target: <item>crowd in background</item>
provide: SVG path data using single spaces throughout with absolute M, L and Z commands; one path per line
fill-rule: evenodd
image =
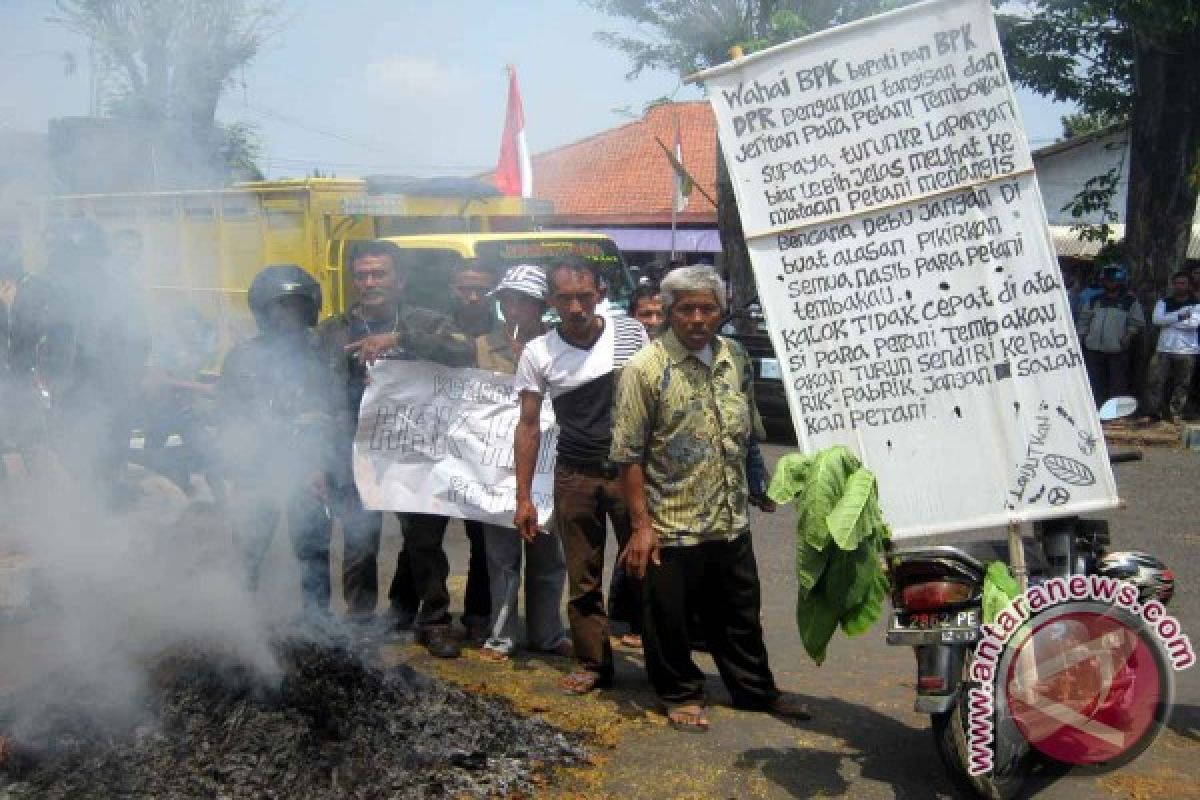
M 1097 406 L 1112 397 L 1132 396 L 1139 400 L 1140 420 L 1144 425 L 1160 421 L 1178 423 L 1195 418 L 1200 411 L 1200 372 L 1194 368 L 1200 353 L 1200 266 L 1173 274 L 1166 294 L 1159 297 L 1153 286 L 1131 287 L 1128 269 L 1118 263 L 1097 268 L 1064 268 L 1063 272 L 1072 314 L 1081 343 L 1085 362 Z

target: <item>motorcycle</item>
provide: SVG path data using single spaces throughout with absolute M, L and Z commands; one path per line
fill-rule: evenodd
M 892 587 L 892 613 L 887 634 L 888 645 L 913 647 L 917 668 L 915 711 L 931 714 L 931 729 L 940 759 L 956 786 L 984 797 L 1005 800 L 1016 795 L 1039 759 L 1049 763 L 1049 759 L 1033 749 L 1009 715 L 995 714 L 992 771 L 982 775 L 969 775 L 970 754 L 968 745 L 969 713 L 967 698 L 969 689 L 977 685 L 970 677 L 975 645 L 982 636 L 982 599 L 985 573 L 990 562 L 1009 561 L 1009 540 L 988 540 L 963 544 L 894 549 L 887 558 Z M 1111 564 L 1137 563 L 1151 565 L 1169 584 L 1152 586 L 1152 595 L 1165 603 L 1174 589 L 1171 574 L 1153 555 L 1133 552 L 1106 554 L 1110 540 L 1107 521 L 1066 517 L 1035 522 L 1033 541 L 1021 538 L 1025 565 L 1032 582 L 1075 575 L 1112 574 Z M 1132 398 L 1113 398 L 1100 411 L 1100 420 L 1107 421 L 1132 414 L 1137 404 Z M 1141 460 L 1141 452 L 1109 454 L 1111 463 Z

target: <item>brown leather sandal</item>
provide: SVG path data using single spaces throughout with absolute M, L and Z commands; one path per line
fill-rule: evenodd
M 683 732 L 692 733 L 707 733 L 710 726 L 705 707 L 697 704 L 690 704 L 670 708 L 667 712 L 668 723 L 672 729 Z

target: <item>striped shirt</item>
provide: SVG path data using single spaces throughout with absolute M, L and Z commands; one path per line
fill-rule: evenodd
M 612 430 L 612 409 L 617 373 L 648 341 L 643 325 L 630 317 L 602 317 L 604 326 L 598 339 L 588 348 L 581 348 L 565 340 L 556 329 L 530 341 L 525 347 L 518 365 L 514 385 L 517 393 L 531 392 L 550 398 L 559 426 L 557 456 L 560 463 L 581 468 L 594 468 L 607 462 Z

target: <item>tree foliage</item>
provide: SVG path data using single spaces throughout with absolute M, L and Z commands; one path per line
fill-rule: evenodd
M 253 125 L 243 122 L 236 122 L 219 126 L 222 134 L 220 145 L 220 152 L 223 162 L 238 180 L 261 180 L 265 177 L 257 163 L 262 153 L 261 142 Z
M 727 61 L 730 47 L 741 46 L 748 52 L 852 20 L 880 10 L 906 4 L 900 0 L 586 0 L 587 4 L 608 15 L 635 23 L 639 33 L 597 32 L 599 40 L 625 53 L 631 60 L 630 78 L 637 77 L 644 69 L 662 69 L 684 75 Z
M 1197 169 L 1200 164 L 1200 5 L 1193 0 L 1028 0 L 1020 14 L 1000 14 L 999 19 L 1006 57 L 1014 80 L 1046 96 L 1075 102 L 1088 119 L 1129 120 L 1129 178 L 1126 208 L 1126 254 L 1135 275 L 1164 287 L 1169 275 L 1182 266 L 1197 199 Z M 1109 176 L 1099 176 L 1086 186 L 1077 208 L 1093 208 L 1107 187 L 1110 199 L 1117 183 Z M 994 0 L 1003 11 L 1009 5 Z
M 1062 127 L 1062 138 L 1067 139 L 1100 132 L 1110 129 L 1117 129 L 1128 125 L 1128 117 L 1104 112 L 1095 113 L 1079 112 L 1063 116 L 1060 120 Z
M 279 14 L 272 0 L 55 0 L 57 14 L 51 20 L 88 38 L 94 48 L 100 109 L 108 116 L 139 121 L 169 137 L 202 144 L 202 157 L 231 155 L 230 168 L 246 168 L 245 159 L 252 154 L 248 126 L 219 127 L 215 118 L 220 97 L 258 52 L 266 38 L 273 32 Z
M 750 52 L 890 8 L 906 5 L 905 0 L 584 0 L 588 5 L 610 16 L 634 23 L 637 32 L 600 31 L 595 37 L 622 52 L 630 59 L 629 79 L 635 78 L 647 69 L 659 69 L 684 75 L 725 62 L 734 45 Z M 726 265 L 734 295 L 734 309 L 742 308 L 755 297 L 754 284 L 733 189 L 718 142 L 717 177 L 718 222 Z

